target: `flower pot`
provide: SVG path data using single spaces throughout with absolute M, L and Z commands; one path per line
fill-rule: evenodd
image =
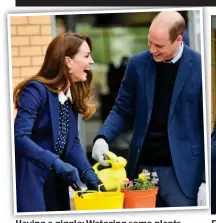
M 158 192 L 158 187 L 154 188 L 156 189 L 144 190 L 124 190 L 123 188 L 122 192 L 124 192 L 124 208 L 154 208 L 156 205 L 156 196 Z

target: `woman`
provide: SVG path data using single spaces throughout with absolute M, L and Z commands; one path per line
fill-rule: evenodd
M 43 64 L 38 74 L 20 83 L 14 90 L 14 101 L 17 112 L 14 125 L 15 135 L 16 182 L 17 206 L 17 212 L 46 211 L 58 211 L 70 209 L 70 200 L 68 190 L 68 186 L 72 186 L 75 190 L 79 190 L 81 186 L 80 178 L 85 183 L 90 190 L 97 190 L 101 182 L 93 170 L 80 144 L 77 123 L 78 113 L 82 114 L 85 120 L 89 119 L 95 112 L 95 105 L 90 102 L 91 89 L 90 87 L 92 79 L 91 66 L 94 62 L 91 56 L 92 42 L 88 36 L 72 33 L 66 33 L 53 39 L 48 47 Z M 104 187 L 100 188 L 105 191 Z

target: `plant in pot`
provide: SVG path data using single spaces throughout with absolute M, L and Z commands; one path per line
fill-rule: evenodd
M 158 191 L 158 187 L 157 185 L 159 180 L 156 172 L 149 172 L 148 170 L 144 169 L 143 170 L 138 176 L 138 178 L 131 181 L 127 179 L 124 185 L 124 188 L 122 188 L 122 192 L 124 192 L 124 208 L 154 208 L 156 205 L 156 198 Z

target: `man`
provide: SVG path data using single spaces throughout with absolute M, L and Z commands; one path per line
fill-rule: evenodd
M 177 12 L 161 12 L 154 19 L 150 27 L 148 37 L 149 51 L 139 53 L 133 56 L 129 61 L 115 105 L 94 140 L 94 144 L 92 153 L 92 157 L 103 165 L 108 165 L 103 158 L 105 152 L 109 149 L 108 144 L 110 144 L 132 119 L 134 121 L 133 136 L 129 147 L 130 147 L 128 158 L 127 173 L 129 178 L 133 179 L 144 168 L 153 171 L 157 171 L 159 178 L 159 183 L 158 206 L 166 206 L 170 207 L 185 206 L 197 206 L 197 196 L 199 204 L 201 204 L 200 198 L 205 198 L 205 177 L 204 150 L 203 118 L 202 93 L 201 58 L 199 54 L 191 49 L 183 43 L 182 38 L 185 26 L 185 22 L 182 16 Z

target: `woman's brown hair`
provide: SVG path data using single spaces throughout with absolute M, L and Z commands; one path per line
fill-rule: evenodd
M 76 33 L 70 33 L 70 32 L 58 36 L 54 38 L 48 46 L 45 56 L 44 61 L 41 68 L 37 74 L 19 83 L 14 90 L 13 95 L 13 99 L 15 104 L 15 108 L 17 108 L 18 99 L 23 88 L 31 81 L 38 81 L 42 83 L 52 92 L 57 93 L 66 89 L 67 88 L 69 79 L 67 73 L 67 68 L 64 62 L 66 56 L 73 58 L 77 53 L 82 43 L 86 41 L 89 47 L 92 52 L 92 43 L 91 39 L 87 36 Z M 96 110 L 96 106 L 90 102 L 92 94 L 91 88 L 92 76 L 92 71 L 87 71 L 87 79 L 85 82 L 81 82 L 71 83 L 71 90 L 73 99 L 73 103 L 75 111 L 79 113 L 83 114 L 83 118 L 86 120 L 92 117 Z

